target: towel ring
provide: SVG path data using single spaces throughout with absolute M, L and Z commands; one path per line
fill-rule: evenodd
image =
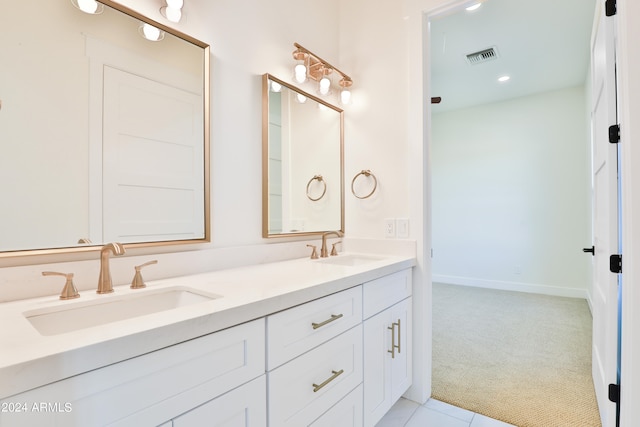
M 362 170 L 362 171 L 355 175 L 352 181 L 351 185 L 351 189 L 354 196 L 359 199 L 365 199 L 370 197 L 376 191 L 377 187 L 377 179 L 373 173 L 369 170 Z M 355 182 L 360 175 L 364 175 L 366 177 L 372 177 L 374 181 L 374 185 L 373 188 L 370 193 L 364 196 L 359 196 L 355 191 L 354 186 Z
M 306 193 L 308 198 L 312 201 L 317 201 L 323 198 L 326 192 L 327 188 L 327 187 L 326 183 L 323 178 L 322 175 L 314 175 L 309 181 L 306 188 Z M 311 183 L 315 180 L 317 180 L 322 183 L 324 187 L 323 188 L 322 194 L 318 197 L 317 198 L 313 198 L 310 194 L 309 190 Z

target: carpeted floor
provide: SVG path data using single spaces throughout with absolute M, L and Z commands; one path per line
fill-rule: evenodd
M 601 426 L 595 396 L 591 374 L 591 316 L 586 300 L 433 283 L 433 398 L 521 427 L 582 427 Z

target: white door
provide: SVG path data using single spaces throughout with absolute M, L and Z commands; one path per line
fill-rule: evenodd
M 592 370 L 595 389 L 603 427 L 616 426 L 616 406 L 608 398 L 608 384 L 617 384 L 617 349 L 618 337 L 617 316 L 618 276 L 610 271 L 609 260 L 610 255 L 619 253 L 618 242 L 618 177 L 617 144 L 609 143 L 609 126 L 616 124 L 615 49 L 613 17 L 606 17 L 604 11 L 604 1 L 598 1 L 591 47 L 593 86 L 592 110 L 593 166 L 594 254 L 594 277 L 591 295 L 593 314 Z
M 104 66 L 103 166 L 103 242 L 116 241 L 120 242 L 172 240 L 199 238 L 204 237 L 203 161 L 204 157 L 202 145 L 202 101 L 200 97 L 188 91 L 110 67 Z

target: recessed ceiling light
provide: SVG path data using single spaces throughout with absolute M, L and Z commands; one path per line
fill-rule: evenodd
M 473 11 L 478 9 L 481 5 L 481 3 L 476 3 L 470 6 L 465 8 L 466 11 Z
M 499 77 L 498 80 L 500 82 L 505 82 L 509 80 L 510 80 L 510 76 L 506 75 Z

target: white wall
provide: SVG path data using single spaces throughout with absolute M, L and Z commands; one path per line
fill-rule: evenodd
M 258 0 L 230 1 L 189 0 L 185 2 L 185 21 L 170 25 L 211 45 L 211 243 L 129 251 L 127 257 L 112 259 L 112 271 L 116 285 L 126 283 L 136 256 L 147 260 L 162 251 L 162 262 L 146 273 L 147 280 L 192 272 L 307 255 L 306 241 L 299 238 L 265 239 L 261 237 L 262 200 L 261 139 L 261 75 L 267 73 L 291 82 L 293 42 L 298 42 L 349 74 L 354 79 L 353 104 L 345 109 L 345 181 L 348 185 L 352 177 L 362 169 L 371 169 L 379 179 L 379 188 L 375 196 L 363 202 L 354 199 L 347 186 L 346 209 L 346 233 L 348 237 L 374 238 L 383 236 L 383 217 L 407 217 L 408 207 L 406 129 L 406 88 L 402 84 L 380 85 L 380 81 L 396 79 L 397 65 L 406 63 L 406 48 L 388 42 L 404 38 L 404 25 L 399 5 L 379 1 L 381 7 L 373 7 L 369 2 L 329 0 L 321 3 L 301 3 L 290 0 L 262 1 Z M 76 271 L 76 284 L 80 290 L 94 288 L 98 268 L 97 253 L 89 252 L 65 255 L 0 258 L 0 301 L 38 295 L 52 295 L 59 291 L 55 285 L 49 286 L 39 274 L 44 269 Z M 160 14 L 157 0 L 122 0 L 123 4 L 158 21 L 169 24 Z M 251 248 L 243 254 L 237 247 Z M 311 92 L 312 88 L 302 85 L 302 89 Z
M 432 133 L 433 215 L 433 280 L 439 282 L 490 287 L 580 297 L 585 297 L 590 278 L 590 259 L 580 248 L 591 246 L 591 228 L 589 206 L 591 184 L 589 163 L 590 147 L 584 88 L 580 86 L 486 105 L 433 115 Z
M 262 74 L 269 72 L 275 76 L 291 81 L 293 42 L 298 42 L 337 64 L 339 59 L 338 0 L 302 5 L 291 0 L 260 1 L 254 0 L 240 2 L 226 1 L 191 0 L 185 2 L 186 21 L 172 26 L 211 45 L 211 220 L 212 240 L 207 244 L 168 246 L 163 248 L 131 250 L 126 257 L 111 260 L 115 284 L 127 283 L 134 261 L 129 255 L 140 255 L 147 259 L 159 252 L 177 253 L 163 256 L 163 263 L 148 271 L 147 280 L 196 271 L 210 270 L 286 257 L 305 256 L 308 250 L 300 239 L 288 239 L 289 244 L 282 245 L 283 240 L 267 240 L 262 238 L 261 228 L 262 208 L 262 170 L 261 165 L 262 145 Z M 60 290 L 54 285 L 50 286 L 40 275 L 46 264 L 48 269 L 76 271 L 76 285 L 81 289 L 94 288 L 98 270 L 97 252 L 50 256 L 34 256 L 18 258 L 0 258 L 0 301 L 28 296 L 54 294 Z M 120 3 L 161 22 L 169 24 L 159 13 L 159 3 L 155 0 L 127 0 Z M 233 248 L 251 246 L 244 256 Z M 180 251 L 193 251 L 185 263 Z M 29 268 L 16 268 L 24 265 L 33 265 Z M 87 260 L 84 265 L 79 260 Z

